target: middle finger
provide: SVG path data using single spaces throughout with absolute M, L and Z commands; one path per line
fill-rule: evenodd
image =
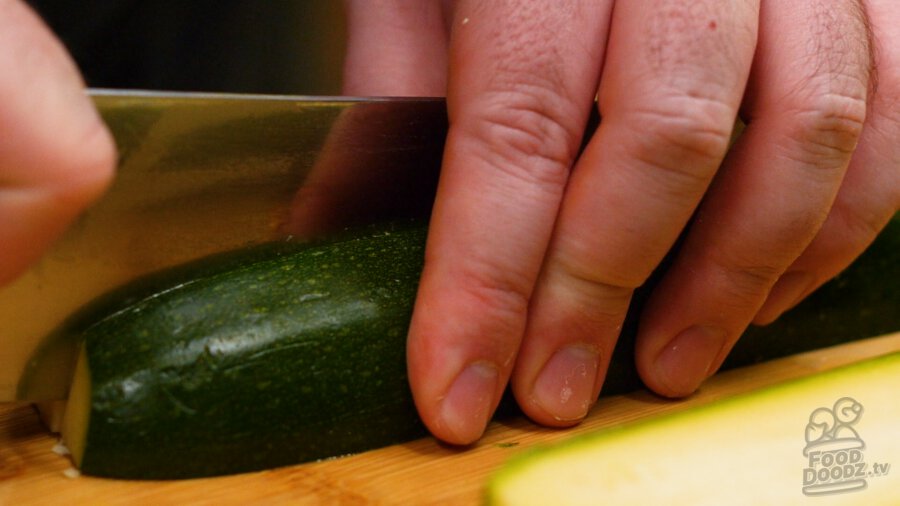
M 749 72 L 756 39 L 758 2 L 645 0 L 616 2 L 598 99 L 602 123 L 576 165 L 565 194 L 541 276 L 535 288 L 525 336 L 512 381 L 520 406 L 537 422 L 553 425 L 568 425 L 582 418 L 597 395 L 633 289 L 643 283 L 675 240 L 701 198 L 724 156 Z

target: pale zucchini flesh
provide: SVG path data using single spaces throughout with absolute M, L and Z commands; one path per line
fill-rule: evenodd
M 84 349 L 81 349 L 76 367 L 69 399 L 63 418 L 61 434 L 63 443 L 68 450 L 76 466 L 80 468 L 85 449 L 85 443 L 90 417 L 91 380 Z
M 576 438 L 556 446 L 527 452 L 512 460 L 494 476 L 487 489 L 487 503 L 495 505 L 631 505 L 681 504 L 692 505 L 835 504 L 900 505 L 900 352 L 689 410 Z M 857 418 L 843 427 L 835 437 L 817 439 L 818 431 L 827 431 L 830 413 Z

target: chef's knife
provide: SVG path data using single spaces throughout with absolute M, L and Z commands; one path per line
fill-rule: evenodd
M 143 275 L 212 254 L 282 239 L 307 240 L 350 226 L 411 217 L 427 217 L 433 199 L 447 125 L 443 99 L 358 99 L 165 93 L 95 90 L 90 93 L 116 139 L 120 160 L 115 183 L 102 200 L 86 212 L 40 262 L 13 283 L 0 288 L 0 401 L 63 399 L 67 393 L 74 348 L 61 347 L 42 359 L 39 381 L 20 382 L 30 358 L 41 343 L 84 305 L 113 289 Z

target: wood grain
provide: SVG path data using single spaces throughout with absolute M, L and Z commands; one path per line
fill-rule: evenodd
M 144 482 L 98 479 L 87 477 L 68 478 L 63 473 L 72 466 L 68 459 L 51 452 L 57 439 L 42 427 L 33 408 L 28 405 L 0 405 L 0 505 L 110 505 L 151 503 L 155 505 L 180 504 L 344 504 L 348 505 L 403 504 L 478 504 L 488 476 L 509 457 L 532 446 L 554 442 L 574 435 L 694 406 L 900 349 L 900 332 L 890 335 L 789 357 L 716 375 L 693 397 L 680 401 L 666 401 L 645 392 L 601 399 L 585 422 L 573 429 L 557 430 L 542 428 L 519 418 L 491 424 L 484 438 L 476 445 L 466 449 L 450 448 L 428 438 L 343 458 L 288 467 L 269 471 L 216 478 L 161 482 Z

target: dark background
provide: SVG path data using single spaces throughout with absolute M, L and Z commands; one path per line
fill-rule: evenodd
M 329 95 L 339 94 L 345 32 L 340 0 L 174 0 L 151 1 L 127 0 L 27 0 L 64 43 L 78 64 L 89 86 L 94 87 L 194 91 Z

